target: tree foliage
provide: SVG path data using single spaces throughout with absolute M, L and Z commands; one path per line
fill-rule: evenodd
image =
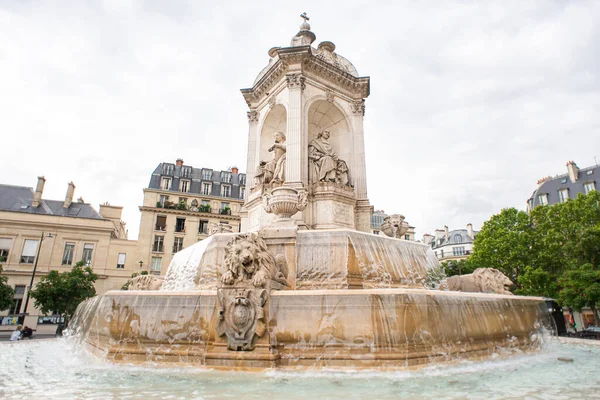
M 8 309 L 13 303 L 14 294 L 14 290 L 11 286 L 7 284 L 8 277 L 1 275 L 2 271 L 2 265 L 0 265 L 0 311 Z
M 471 259 L 464 259 L 462 260 L 450 260 L 442 262 L 442 268 L 446 277 L 449 277 L 457 275 L 462 275 L 469 274 L 473 273 L 477 266 L 473 263 Z
M 473 264 L 483 268 L 496 268 L 506 275 L 514 284 L 516 288 L 522 288 L 519 279 L 526 267 L 531 265 L 531 254 L 530 249 L 532 242 L 533 228 L 528 214 L 515 208 L 508 208 L 502 210 L 499 214 L 492 216 L 490 220 L 485 222 L 481 230 L 476 237 L 472 254 L 470 259 Z
M 35 307 L 45 314 L 54 311 L 63 316 L 68 321 L 75 311 L 78 305 L 83 301 L 96 295 L 94 284 L 98 277 L 89 266 L 86 267 L 84 261 L 80 261 L 70 271 L 60 273 L 55 270 L 49 272 L 49 274 L 41 279 L 30 292 L 30 296 L 35 299 Z
M 490 267 L 497 268 L 509 277 L 516 285 L 515 293 L 559 298 L 563 305 L 579 310 L 583 307 L 589 307 L 595 310 L 600 300 L 600 193 L 593 191 L 586 195 L 580 195 L 575 199 L 549 206 L 537 206 L 530 214 L 511 208 L 503 210 L 484 224 L 474 243 L 473 253 L 469 261 L 480 267 Z M 593 317 L 598 318 L 595 311 Z

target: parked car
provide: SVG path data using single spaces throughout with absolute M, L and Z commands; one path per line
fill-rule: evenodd
M 600 340 L 600 327 L 597 327 L 592 325 L 590 326 L 589 326 L 585 329 L 576 333 L 575 336 L 580 338 L 589 339 L 593 339 Z

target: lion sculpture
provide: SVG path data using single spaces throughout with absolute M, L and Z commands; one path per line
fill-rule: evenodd
M 242 283 L 249 283 L 253 286 L 258 287 L 263 287 L 272 280 L 281 284 L 287 286 L 287 266 L 284 255 L 280 255 L 273 257 L 269 252 L 263 239 L 253 233 L 236 235 L 226 246 L 225 265 L 225 271 L 221 279 L 224 285 L 230 286 Z
M 403 238 L 407 231 L 409 230 L 410 226 L 408 222 L 404 221 L 405 217 L 399 214 L 393 214 L 395 215 L 386 216 L 383 221 L 381 225 L 381 231 L 390 237 L 399 238 L 397 239 Z
M 448 290 L 455 291 L 470 292 L 491 293 L 508 295 L 512 295 L 509 289 L 512 285 L 512 281 L 499 270 L 492 268 L 477 268 L 472 274 L 450 277 L 445 280 Z
M 164 278 L 154 276 L 150 275 L 141 275 L 135 277 L 131 279 L 129 285 L 128 290 L 159 290 L 163 284 Z

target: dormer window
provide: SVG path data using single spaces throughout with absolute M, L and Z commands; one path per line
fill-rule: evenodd
M 182 179 L 180 182 L 180 191 L 186 193 L 188 193 L 190 188 L 190 182 L 191 181 Z
M 164 190 L 170 190 L 171 184 L 171 178 L 169 178 L 163 177 L 161 181 L 161 189 Z
M 595 183 L 593 182 L 588 182 L 584 183 L 584 193 L 587 194 L 594 190 L 595 190 Z
M 212 179 L 212 170 L 203 170 L 202 173 L 202 179 L 205 180 L 211 181 Z
M 455 234 L 453 238 L 454 238 L 454 242 L 457 243 L 462 243 L 462 236 L 459 234 Z
M 569 198 L 568 189 L 563 189 L 559 190 L 559 198 L 560 202 L 564 202 L 568 200 Z
M 221 181 L 225 183 L 230 183 L 231 181 L 231 173 L 229 172 L 222 172 L 221 175 Z
M 587 175 L 592 175 L 593 174 L 593 170 L 591 169 L 587 171 L 586 174 Z
M 212 191 L 211 183 L 206 183 L 205 181 L 202 185 L 202 194 L 205 195 L 211 195 Z
M 563 184 L 567 183 L 567 178 L 563 178 L 562 180 L 561 178 L 561 184 Z
M 240 198 L 243 199 L 245 198 L 245 187 L 240 187 Z
M 246 175 L 240 174 L 239 177 L 239 184 L 241 185 L 245 185 L 246 183 Z
M 221 196 L 224 197 L 231 197 L 231 186 L 229 185 L 222 185 L 221 188 Z
M 181 172 L 181 177 L 185 178 L 189 178 L 191 174 L 191 167 L 182 167 Z
M 172 175 L 173 171 L 173 165 L 171 164 L 163 164 L 163 169 L 162 174 L 165 175 Z
M 548 199 L 547 194 L 542 194 L 538 195 L 538 203 L 541 205 L 547 205 L 548 203 Z

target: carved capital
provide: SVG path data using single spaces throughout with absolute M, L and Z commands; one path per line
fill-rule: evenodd
M 365 101 L 363 98 L 362 100 L 353 102 L 351 104 L 351 109 L 353 114 L 356 115 L 360 115 L 364 116 L 365 114 Z
M 289 89 L 299 88 L 302 90 L 304 90 L 306 86 L 305 83 L 305 77 L 300 74 L 296 74 L 292 73 L 291 74 L 287 74 L 286 77 L 287 85 Z
M 257 111 L 249 111 L 247 112 L 248 122 L 250 123 L 254 123 L 258 121 L 258 117 L 259 115 Z

